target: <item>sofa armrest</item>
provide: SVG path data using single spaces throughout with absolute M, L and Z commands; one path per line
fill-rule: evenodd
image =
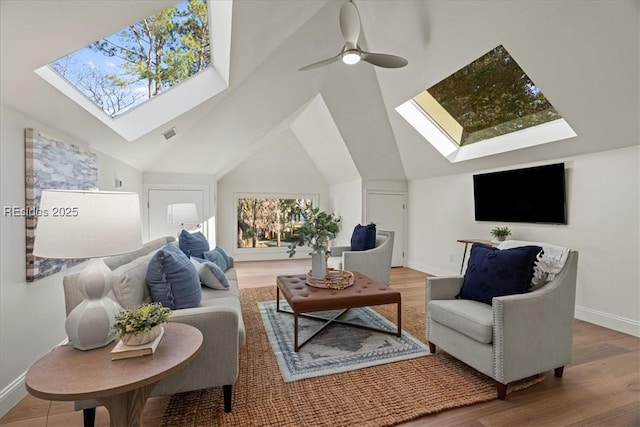
M 447 300 L 454 299 L 459 294 L 463 284 L 464 276 L 443 276 L 441 277 L 427 277 L 425 280 L 425 299 L 426 303 L 432 300 Z
M 570 363 L 571 358 L 575 301 L 577 262 L 577 252 L 572 252 L 563 271 L 551 282 L 533 292 L 494 298 L 492 303 L 493 311 L 495 358 L 495 378 L 504 383 L 514 381 L 531 375 L 560 367 Z
M 231 307 L 216 306 L 214 307 L 199 307 L 187 309 L 175 310 L 169 321 L 188 324 L 197 328 L 203 333 L 203 341 L 202 348 L 196 359 L 185 368 L 161 381 L 152 392 L 154 396 L 170 394 L 218 386 L 235 384 L 239 370 L 239 336 L 238 332 L 239 316 L 236 310 Z
M 352 250 L 350 246 L 332 246 L 330 249 L 330 256 L 333 257 L 342 257 L 343 252 Z

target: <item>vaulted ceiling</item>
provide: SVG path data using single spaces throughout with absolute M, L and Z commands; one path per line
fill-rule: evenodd
M 382 69 L 363 63 L 348 67 L 340 62 L 301 73 L 300 66 L 337 54 L 342 45 L 338 16 L 342 1 L 241 0 L 233 3 L 230 88 L 133 142 L 128 142 L 36 75 L 33 70 L 78 48 L 176 3 L 172 1 L 120 0 L 64 0 L 36 1 L 4 0 L 0 2 L 1 28 L 1 103 L 143 171 L 223 174 L 280 130 L 293 131 L 319 167 L 332 177 L 323 152 L 334 150 L 348 168 L 367 180 L 410 180 L 609 150 L 639 144 L 639 1 L 487 1 L 355 0 L 362 18 L 362 45 L 370 51 L 398 54 L 408 59 L 410 65 L 399 69 Z M 577 138 L 455 164 L 448 162 L 393 110 L 398 105 L 502 43 L 577 133 Z M 175 126 L 179 135 L 166 142 L 161 133 Z

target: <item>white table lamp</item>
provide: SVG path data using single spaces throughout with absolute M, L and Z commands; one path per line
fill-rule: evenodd
M 179 224 L 183 229 L 185 224 L 198 224 L 200 221 L 197 211 L 196 203 L 179 203 L 177 204 L 172 204 L 168 205 L 167 211 L 168 217 L 168 222 L 175 225 Z
M 107 295 L 111 289 L 109 278 L 111 271 L 103 262 L 102 257 L 132 252 L 142 246 L 140 209 L 138 193 L 67 190 L 42 190 L 39 209 L 42 214 L 38 218 L 33 254 L 40 257 L 60 259 L 72 259 L 91 258 L 88 264 L 80 274 L 78 280 L 85 299 L 69 313 L 65 326 L 66 333 L 75 347 L 81 350 L 88 350 L 105 346 L 114 340 L 116 334 L 113 328 L 116 316 L 122 308 Z

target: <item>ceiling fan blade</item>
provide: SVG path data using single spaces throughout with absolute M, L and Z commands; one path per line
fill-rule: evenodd
M 360 16 L 355 4 L 349 1 L 343 4 L 340 11 L 340 27 L 345 42 L 346 50 L 352 49 L 356 49 L 361 27 Z
M 409 63 L 405 58 L 399 56 L 387 54 L 373 53 L 362 51 L 361 54 L 361 60 L 368 62 L 374 65 L 386 68 L 400 68 L 405 66 Z
M 336 61 L 341 58 L 342 52 L 337 55 L 333 57 L 329 58 L 310 64 L 299 69 L 299 71 L 303 71 L 312 69 L 327 65 Z

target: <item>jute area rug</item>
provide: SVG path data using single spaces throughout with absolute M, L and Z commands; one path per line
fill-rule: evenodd
M 220 387 L 173 395 L 170 399 L 162 420 L 162 426 L 322 426 L 390 426 L 428 414 L 495 399 L 496 391 L 492 380 L 444 353 L 360 369 L 347 372 L 284 383 L 261 319 L 258 302 L 275 299 L 275 287 L 241 289 L 243 316 L 247 333 L 247 343 L 241 351 L 239 378 L 234 387 L 232 413 L 224 413 L 222 409 L 222 391 Z M 424 314 L 405 305 L 402 313 L 403 329 L 424 342 Z M 395 305 L 375 307 L 377 311 L 389 319 L 395 319 Z M 517 388 L 523 388 L 541 381 L 541 377 L 518 384 Z

